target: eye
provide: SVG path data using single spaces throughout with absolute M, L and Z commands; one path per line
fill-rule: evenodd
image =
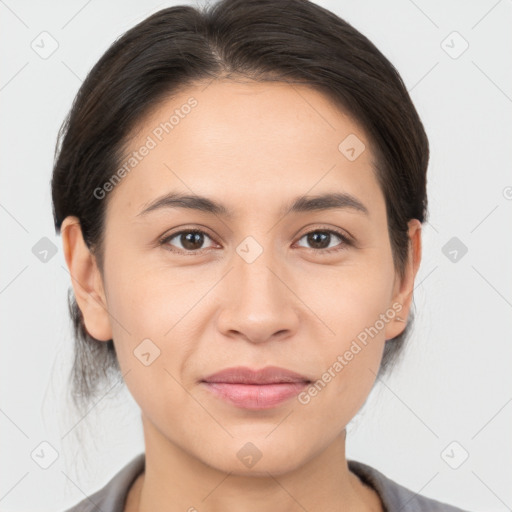
M 305 238 L 307 243 L 312 245 L 312 247 L 305 247 L 317 252 L 329 253 L 345 249 L 348 246 L 352 244 L 348 237 L 335 230 L 316 229 L 307 233 L 300 238 L 299 241 Z M 330 245 L 334 240 L 332 235 L 342 241 L 341 244 Z
M 199 253 L 206 249 L 212 248 L 214 246 L 204 247 L 205 239 L 213 240 L 208 234 L 201 230 L 195 229 L 187 229 L 172 234 L 160 240 L 159 244 L 172 251 L 188 254 Z M 305 247 L 317 253 L 330 253 L 345 249 L 347 246 L 351 245 L 351 240 L 346 236 L 338 231 L 330 229 L 316 229 L 303 235 L 299 240 L 305 239 L 312 247 Z M 342 243 L 331 245 L 335 241 L 335 237 Z M 171 243 L 175 238 L 177 242 Z
M 166 245 L 171 246 L 170 250 L 176 250 L 172 248 L 175 247 L 171 242 L 172 240 L 177 239 L 179 252 L 199 252 L 204 249 L 203 245 L 205 240 L 205 237 L 212 240 L 204 231 L 193 229 L 189 229 L 187 230 L 183 230 L 166 237 L 160 241 L 160 245 Z M 206 247 L 207 250 L 210 247 Z

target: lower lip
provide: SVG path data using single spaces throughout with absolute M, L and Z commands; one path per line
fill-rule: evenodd
M 282 383 L 262 385 L 248 384 L 217 383 L 208 382 L 203 382 L 212 393 L 221 398 L 230 402 L 238 407 L 257 410 L 271 408 L 280 404 L 294 396 L 298 395 L 308 384 L 307 382 Z

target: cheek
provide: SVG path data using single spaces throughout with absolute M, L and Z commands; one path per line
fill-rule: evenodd
M 304 404 L 308 401 L 332 405 L 333 414 L 342 411 L 348 420 L 358 411 L 371 389 L 378 371 L 385 343 L 385 325 L 393 320 L 395 311 L 389 308 L 393 282 L 393 272 L 382 263 L 374 266 L 343 268 L 324 282 L 320 293 L 319 288 L 311 289 L 308 296 L 314 306 L 310 307 L 317 313 L 327 328 L 321 328 L 326 335 L 317 338 L 317 349 L 313 358 L 317 358 L 317 367 L 324 369 L 314 389 L 310 388 L 311 393 L 304 397 Z M 319 281 L 315 278 L 315 286 Z
M 327 338 L 321 339 L 314 353 L 310 353 L 310 360 L 316 360 L 315 366 L 322 369 L 316 380 L 298 397 L 299 401 L 312 416 L 316 415 L 330 425 L 344 426 L 355 416 L 367 398 L 373 386 L 382 357 L 385 341 L 383 330 L 374 329 L 381 310 L 376 304 L 351 302 L 349 306 L 337 309 L 345 317 L 340 317 L 337 322 L 332 321 L 336 335 L 331 341 Z
M 205 295 L 219 277 L 213 276 L 203 279 L 197 276 L 192 267 L 184 271 L 166 268 L 150 268 L 142 262 L 132 263 L 121 257 L 117 260 L 117 265 L 108 270 L 108 304 L 116 353 L 123 374 L 129 372 L 125 381 L 137 402 L 139 397 L 146 402 L 151 401 L 160 387 L 168 389 L 164 395 L 176 398 L 176 380 L 181 381 L 183 368 L 191 357 L 196 357 L 197 340 L 201 339 L 201 330 L 204 320 L 210 313 L 211 297 Z
M 116 267 L 109 270 L 109 279 L 108 308 L 113 318 L 112 329 L 121 336 L 126 336 L 126 330 L 130 332 L 132 337 L 154 337 L 158 339 L 165 338 L 167 334 L 174 326 L 193 306 L 197 299 L 201 284 L 187 278 L 187 274 L 177 270 L 146 268 L 138 262 L 132 265 L 121 260 Z M 127 329 L 121 329 L 119 323 Z
M 182 283 L 178 278 L 172 282 L 168 278 L 162 279 L 163 273 L 145 271 L 139 267 L 139 271 L 131 273 L 128 279 L 120 266 L 110 274 L 109 310 L 112 316 L 111 320 L 114 343 L 118 360 L 126 385 L 134 399 L 144 412 L 167 410 L 166 401 L 171 410 L 178 410 L 186 406 L 187 395 L 183 393 L 178 383 L 182 380 L 180 370 L 193 348 L 190 341 L 197 338 L 192 333 L 185 335 L 184 328 L 187 324 L 187 311 L 191 309 L 192 301 L 180 292 L 175 292 L 176 288 L 183 289 Z
M 302 296 L 307 298 L 307 305 L 315 312 L 325 325 L 326 339 L 336 340 L 339 348 L 356 337 L 367 328 L 377 325 L 379 332 L 375 337 L 384 335 L 381 322 L 377 323 L 381 315 L 389 309 L 393 290 L 393 269 L 390 262 L 378 261 L 377 257 L 373 264 L 369 264 L 368 260 L 361 262 L 355 262 L 342 266 L 327 273 L 323 271 L 309 277 L 301 293 Z

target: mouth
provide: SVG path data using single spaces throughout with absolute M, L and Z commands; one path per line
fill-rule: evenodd
M 205 387 L 217 397 L 231 404 L 241 408 L 257 410 L 275 407 L 283 403 L 298 394 L 312 382 L 308 377 L 283 368 L 271 366 L 259 370 L 255 370 L 245 367 L 239 367 L 229 368 L 213 374 L 200 381 Z

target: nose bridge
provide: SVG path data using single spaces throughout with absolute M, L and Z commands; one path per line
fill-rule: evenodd
M 278 255 L 274 249 L 271 235 L 267 236 L 262 240 L 263 236 L 258 237 L 262 242 L 261 244 L 255 237 L 251 236 L 246 237 L 236 248 L 236 255 L 234 255 L 234 278 L 238 280 L 238 287 L 243 296 L 238 297 L 245 302 L 251 302 L 253 299 L 256 304 L 263 300 L 269 304 L 282 295 L 281 291 L 278 287 L 282 286 L 275 274 L 279 265 Z
M 236 254 L 233 254 L 233 267 L 228 276 L 228 299 L 223 304 L 223 310 L 220 316 L 220 328 L 226 333 L 236 331 L 254 342 L 267 340 L 274 334 L 281 331 L 293 330 L 296 326 L 296 313 L 293 306 L 293 295 L 281 280 L 281 270 L 284 266 L 280 264 L 278 251 L 274 250 L 271 235 L 265 237 L 261 235 L 262 243 L 258 242 L 255 237 L 247 237 L 236 248 Z

